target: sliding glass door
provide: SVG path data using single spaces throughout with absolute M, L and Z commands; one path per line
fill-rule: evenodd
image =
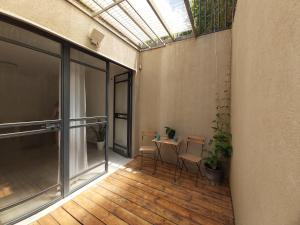
M 132 85 L 132 79 L 131 72 L 127 72 L 114 76 L 114 117 L 113 146 L 113 150 L 118 153 L 126 157 L 131 157 L 131 117 Z
M 72 48 L 70 54 L 71 58 L 70 71 L 70 120 L 69 143 L 69 164 L 70 188 L 72 191 L 105 172 L 105 151 L 106 129 L 107 123 L 106 110 L 106 62 L 91 56 Z
M 108 60 L 102 60 L 94 54 L 80 48 L 72 48 L 69 43 L 47 35 L 42 32 L 44 36 L 32 32 L 15 25 L 14 21 L 3 22 L 0 14 L 0 155 L 0 224 L 12 224 L 41 210 L 68 195 L 89 182 L 99 177 L 107 171 L 107 80 L 109 69 Z
M 0 118 L 0 224 L 4 224 L 52 202 L 61 197 L 60 160 L 61 122 L 60 101 L 61 57 L 61 44 L 12 25 L 0 21 Z

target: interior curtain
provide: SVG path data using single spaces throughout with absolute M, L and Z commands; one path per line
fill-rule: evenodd
M 77 118 L 86 116 L 86 95 L 85 80 L 86 72 L 84 67 L 78 64 L 71 63 L 70 74 L 70 118 Z M 87 150 L 86 129 L 84 126 L 79 128 L 74 128 L 70 129 L 70 177 L 74 176 L 88 167 L 87 158 Z M 72 125 L 78 125 L 83 123 L 83 121 L 72 122 Z

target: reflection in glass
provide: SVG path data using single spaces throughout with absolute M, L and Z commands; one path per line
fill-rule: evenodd
M 51 187 L 53 188 L 47 194 L 31 200 L 27 207 L 11 208 L 0 213 L 0 224 L 5 222 L 18 216 L 26 213 L 56 198 L 60 195 L 59 191 L 59 187 L 54 187 L 53 186 L 59 183 L 59 146 L 57 142 L 58 132 L 53 132 L 27 136 L 11 138 L 0 139 L 0 150 L 1 154 L 0 161 L 0 208 L 3 208 L 20 201 L 30 196 L 34 195 Z
M 115 121 L 115 143 L 120 146 L 116 146 L 118 147 L 122 147 L 126 149 L 127 147 L 127 120 L 121 119 L 116 118 Z
M 115 90 L 115 112 L 119 113 L 123 113 L 127 114 L 128 100 L 128 82 L 119 82 L 121 83 L 116 83 Z
M 44 120 L 58 119 L 57 109 L 59 106 L 59 92 L 60 68 L 60 59 L 52 56 L 15 45 L 6 42 L 0 41 L 0 101 L 2 106 L 0 112 L 0 123 L 18 122 Z
M 70 125 L 71 126 L 69 139 L 70 159 L 70 165 L 69 169 L 71 182 L 70 181 L 71 189 L 76 188 L 104 171 L 103 168 L 97 167 L 101 162 L 104 162 L 104 148 L 105 126 L 99 122 L 104 122 L 105 118 L 98 117 L 105 115 L 105 86 L 106 84 L 104 72 L 93 68 L 72 62 L 70 69 L 70 116 L 71 120 Z M 87 124 L 91 124 L 95 124 L 92 126 L 84 126 Z M 93 117 L 90 119 L 86 119 L 86 117 Z
M 37 51 L 31 49 L 32 47 L 41 49 L 56 54 L 60 54 L 60 44 L 56 42 L 30 32 L 12 25 L 0 22 L 0 37 L 8 42 L 0 40 L 0 100 L 1 104 L 0 117 L 0 156 L 0 224 L 6 223 L 34 210 L 39 207 L 48 203 L 61 196 L 60 191 L 59 148 L 60 132 L 54 130 L 48 132 L 50 129 L 46 123 L 38 124 L 32 124 L 9 126 L 5 123 L 14 123 L 49 120 L 55 120 L 59 119 L 60 80 L 61 62 L 60 58 Z M 48 133 L 31 134 L 27 134 L 37 130 L 41 130 Z M 27 136 L 15 136 L 25 133 Z M 22 45 L 16 45 L 19 41 Z M 57 126 L 57 124 L 53 124 L 50 126 Z M 31 47 L 27 48 L 23 45 Z

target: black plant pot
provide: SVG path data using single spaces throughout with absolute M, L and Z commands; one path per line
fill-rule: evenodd
M 222 168 L 212 169 L 207 165 L 205 165 L 206 172 L 206 176 L 208 180 L 209 180 L 212 185 L 220 185 L 222 183 L 223 179 L 223 173 L 224 175 Z
M 174 139 L 176 132 L 175 131 L 171 131 L 167 134 L 169 139 Z

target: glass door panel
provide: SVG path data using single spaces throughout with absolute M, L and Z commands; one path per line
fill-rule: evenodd
M 104 62 L 98 59 L 77 50 L 71 49 L 70 82 L 70 131 L 69 142 L 70 156 L 69 163 L 70 185 L 71 190 L 76 189 L 105 172 L 105 151 L 106 129 L 107 120 L 105 108 L 106 104 L 106 74 L 103 66 Z
M 131 129 L 131 111 L 130 113 L 131 105 L 131 73 L 124 73 L 119 75 L 114 76 L 114 123 L 113 146 L 113 150 L 118 153 L 126 157 L 130 157 L 130 151 Z
M 0 100 L 1 104 L 0 119 L 0 224 L 8 223 L 61 197 L 60 166 L 60 129 L 61 125 L 60 114 L 60 84 L 61 62 L 59 49 L 61 44 L 51 41 L 47 46 L 46 39 L 30 32 L 29 38 L 35 38 L 30 41 L 23 36 L 24 30 L 19 32 L 18 28 L 6 24 L 1 22 L 4 28 L 0 33 Z M 39 50 L 38 46 L 44 46 L 44 50 Z

